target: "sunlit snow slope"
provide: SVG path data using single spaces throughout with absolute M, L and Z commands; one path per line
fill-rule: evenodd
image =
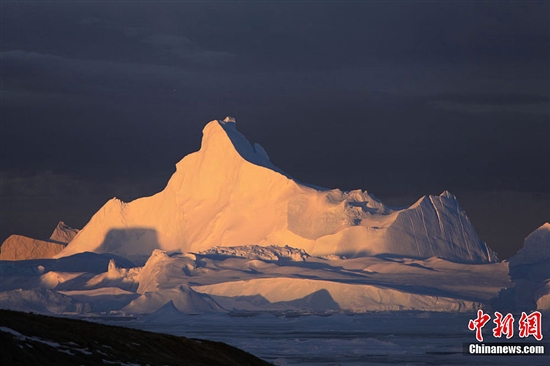
M 19 235 L 10 235 L 2 244 L 0 251 L 0 260 L 21 260 L 41 258 L 51 258 L 62 251 L 65 247 L 65 244 L 52 241 L 34 239 Z
M 320 190 L 299 183 L 272 165 L 266 152 L 257 144 L 252 145 L 237 129 L 233 118 L 210 121 L 204 129 L 201 149 L 183 158 L 176 166 L 176 171 L 163 191 L 155 195 L 126 203 L 114 198 L 106 203 L 58 256 L 62 257 L 85 251 L 100 253 L 107 252 L 136 260 L 145 260 L 156 249 L 186 252 L 204 251 L 216 246 L 228 247 L 248 244 L 289 246 L 305 250 L 312 255 L 332 255 L 354 257 L 383 254 L 422 258 L 437 256 L 448 260 L 471 263 L 495 262 L 498 258 L 480 239 L 454 196 L 447 192 L 437 196 L 425 196 L 409 208 L 398 210 L 390 208 L 365 191 Z
M 0 260 L 22 260 L 42 258 L 51 258 L 61 252 L 71 240 L 75 237 L 79 230 L 72 228 L 60 221 L 56 227 L 48 240 L 43 240 L 35 239 L 19 235 L 12 235 L 3 242 L 0 248 Z

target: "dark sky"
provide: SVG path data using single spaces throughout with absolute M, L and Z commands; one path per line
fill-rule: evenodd
M 473 1 L 235 2 L 231 1 L 177 2 L 35 2 L 1 1 L 1 240 L 14 233 L 47 238 L 59 219 L 80 228 L 107 199 L 116 196 L 127 201 L 162 190 L 174 170 L 175 163 L 200 147 L 201 129 L 209 120 L 236 116 L 239 130 L 266 149 L 274 164 L 301 181 L 331 188 L 367 190 L 391 205 L 409 205 L 424 194 L 438 194 L 447 189 L 456 195 L 483 239 L 504 258 L 514 253 L 527 235 L 550 217 L 550 1 Z

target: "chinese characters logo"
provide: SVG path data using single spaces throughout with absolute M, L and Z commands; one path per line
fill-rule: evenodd
M 541 312 L 535 311 L 528 315 L 523 311 L 518 323 L 520 338 L 526 338 L 532 336 L 539 341 L 543 339 L 543 336 L 541 331 L 542 327 L 541 323 L 542 319 Z M 514 326 L 513 328 L 514 319 L 513 315 L 509 313 L 504 316 L 499 312 L 495 312 L 493 335 L 496 338 L 500 338 L 505 334 L 507 339 L 513 338 L 514 332 Z M 483 342 L 482 328 L 488 323 L 491 318 L 489 314 L 484 314 L 483 310 L 478 310 L 476 318 L 468 322 L 468 329 L 472 331 L 476 331 L 476 338 L 479 342 Z

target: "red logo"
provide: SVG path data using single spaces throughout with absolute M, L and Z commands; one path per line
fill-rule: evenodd
M 542 327 L 542 316 L 540 312 L 536 311 L 528 315 L 523 311 L 518 323 L 519 327 L 519 337 L 526 338 L 532 335 L 538 342 L 544 338 L 541 331 Z M 496 338 L 500 338 L 505 334 L 507 339 L 513 338 L 514 330 L 513 326 L 514 320 L 513 315 L 509 313 L 504 316 L 499 312 L 495 312 L 495 318 L 492 322 L 496 324 L 493 330 L 493 336 Z M 488 323 L 491 318 L 489 314 L 484 314 L 483 310 L 478 310 L 476 319 L 469 320 L 468 329 L 472 331 L 476 330 L 476 338 L 479 342 L 483 342 L 482 328 Z
M 541 332 L 541 312 L 536 311 L 527 316 L 523 311 L 519 323 L 519 336 L 523 338 L 533 335 L 538 341 L 542 340 L 543 336 Z
M 501 338 L 502 334 L 505 334 L 507 339 L 512 338 L 514 331 L 513 326 L 514 320 L 513 315 L 509 313 L 503 318 L 502 314 L 498 312 L 495 312 L 495 317 L 496 317 L 493 321 L 496 325 L 493 331 L 493 336 L 496 338 Z
M 484 341 L 483 340 L 483 336 L 481 330 L 490 319 L 490 315 L 484 314 L 482 310 L 478 310 L 478 315 L 476 319 L 474 320 L 470 320 L 468 326 L 468 327 L 471 331 L 476 330 L 476 339 L 480 342 Z

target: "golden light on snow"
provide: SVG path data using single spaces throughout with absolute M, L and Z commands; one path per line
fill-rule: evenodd
M 290 246 L 302 249 L 313 255 L 337 255 L 351 257 L 389 253 L 427 258 L 434 256 L 466 262 L 496 261 L 496 255 L 480 241 L 454 196 L 447 192 L 439 196 L 425 196 L 408 209 L 398 210 L 391 209 L 365 191 L 318 190 L 297 182 L 272 165 L 264 149 L 256 144 L 252 144 L 238 131 L 234 118 L 228 116 L 224 121 L 213 120 L 204 127 L 201 149 L 183 158 L 176 166 L 176 171 L 163 191 L 153 196 L 125 203 L 117 199 L 110 200 L 92 218 L 89 223 L 59 256 L 66 256 L 84 251 L 107 251 L 127 257 L 144 259 L 156 248 L 170 251 L 193 252 L 202 251 L 217 246 L 231 246 L 247 244 Z M 106 240 L 108 235 L 115 235 L 114 240 Z

